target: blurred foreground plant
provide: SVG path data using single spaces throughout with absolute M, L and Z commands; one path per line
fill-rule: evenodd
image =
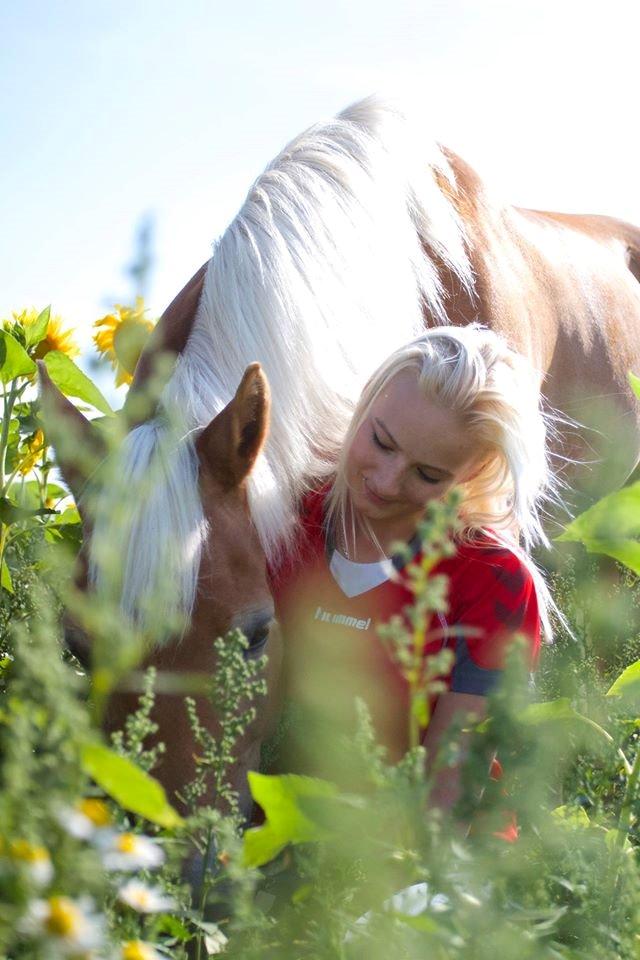
M 147 638 L 123 622 L 110 589 L 88 602 L 71 589 L 66 544 L 77 549 L 78 518 L 62 485 L 52 481 L 48 441 L 32 389 L 35 359 L 42 359 L 62 391 L 108 416 L 107 445 L 120 439 L 109 406 L 63 350 L 38 347 L 58 335 L 45 314 L 14 319 L 2 332 L 2 598 L 3 696 L 0 705 L 0 957 L 16 960 L 203 956 L 220 952 L 246 960 L 316 958 L 433 958 L 440 960 L 612 960 L 637 958 L 640 914 L 640 874 L 638 863 L 640 662 L 622 663 L 620 653 L 595 644 L 607 618 L 587 624 L 579 562 L 559 584 L 578 641 L 565 638 L 544 657 L 541 672 L 547 700 L 537 700 L 515 647 L 503 683 L 490 698 L 488 720 L 475 725 L 459 811 L 475 825 L 464 841 L 430 805 L 419 732 L 429 718 L 423 706 L 442 666 L 417 660 L 430 612 L 443 608 L 446 585 L 428 577 L 454 524 L 450 506 L 437 508 L 425 526 L 425 563 L 415 570 L 416 603 L 409 625 L 393 626 L 387 638 L 411 688 L 411 750 L 399 764 L 389 764 L 362 703 L 355 733 L 317 747 L 340 752 L 361 780 L 349 793 L 326 781 L 298 776 L 250 774 L 250 788 L 266 819 L 246 831 L 229 778 L 234 743 L 251 720 L 254 698 L 261 695 L 260 662 L 244 658 L 245 641 L 236 633 L 216 643 L 222 669 L 204 685 L 221 712 L 221 736 L 213 742 L 181 690 L 175 689 L 175 711 L 189 710 L 197 747 L 196 777 L 183 789 L 184 817 L 152 776 L 163 757 L 153 720 L 158 677 L 139 678 L 140 660 Z M 564 539 L 576 538 L 619 559 L 634 559 L 640 514 L 638 494 L 631 487 L 570 525 Z M 56 613 L 61 593 L 96 640 L 91 678 L 62 651 Z M 97 727 L 114 685 L 127 679 L 142 693 L 137 710 L 109 746 Z M 516 812 L 521 834 L 513 844 L 496 835 L 506 807 Z M 487 757 L 497 751 L 505 773 L 500 782 L 487 778 Z M 202 803 L 212 779 L 227 808 L 222 811 Z M 118 530 L 118 477 L 113 477 L 113 528 Z M 625 650 L 637 661 L 640 644 L 629 637 Z M 618 592 L 631 595 L 638 588 L 633 575 Z M 565 686 L 568 650 L 574 684 Z M 612 593 L 600 573 L 601 597 Z

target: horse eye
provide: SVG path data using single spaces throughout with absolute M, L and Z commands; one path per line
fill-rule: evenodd
M 246 634 L 249 645 L 245 653 L 246 656 L 254 656 L 261 653 L 266 644 L 273 621 L 270 619 L 249 631 Z

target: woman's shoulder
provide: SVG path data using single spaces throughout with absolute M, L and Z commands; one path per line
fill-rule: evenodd
M 456 543 L 455 554 L 441 564 L 438 572 L 446 573 L 450 577 L 451 586 L 459 597 L 469 594 L 477 599 L 487 590 L 506 588 L 511 595 L 521 597 L 535 592 L 534 578 L 531 563 L 524 552 L 515 545 L 491 531 L 486 531 L 469 538 L 463 539 Z
M 324 485 L 312 488 L 304 493 L 299 503 L 293 534 L 279 558 L 277 562 L 270 564 L 268 571 L 272 589 L 278 592 L 283 584 L 289 583 L 308 565 L 324 554 L 326 537 L 324 520 L 327 497 L 330 491 L 330 484 L 326 483 Z
M 468 563 L 486 566 L 495 566 L 514 569 L 521 568 L 528 569 L 527 559 L 523 552 L 518 545 L 490 530 L 476 532 L 472 536 L 458 540 L 455 544 L 456 551 L 453 560 L 462 563 Z

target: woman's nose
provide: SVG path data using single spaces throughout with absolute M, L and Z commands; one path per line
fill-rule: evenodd
M 402 470 L 402 464 L 395 461 L 395 458 L 388 458 L 378 469 L 372 479 L 375 491 L 379 496 L 391 499 L 395 497 L 399 494 L 401 488 Z

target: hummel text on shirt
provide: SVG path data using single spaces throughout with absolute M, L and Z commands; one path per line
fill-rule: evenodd
M 341 625 L 360 630 L 368 630 L 371 623 L 371 618 L 365 619 L 360 619 L 342 614 L 329 612 L 318 606 L 315 613 L 314 620 Z

